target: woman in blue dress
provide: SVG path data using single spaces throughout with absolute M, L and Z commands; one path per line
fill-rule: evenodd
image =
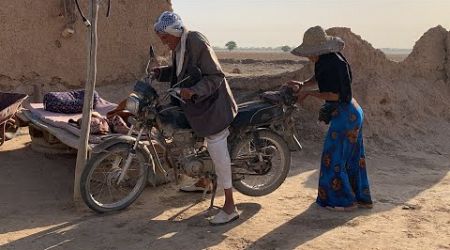
M 362 127 L 364 116 L 363 110 L 352 96 L 351 82 L 352 78 L 351 68 L 346 59 L 340 52 L 344 47 L 344 41 L 340 38 L 327 35 L 323 28 L 316 26 L 307 30 L 304 35 L 303 43 L 292 51 L 294 55 L 306 57 L 311 61 L 315 63 L 314 76 L 304 82 L 292 81 L 288 83 L 297 94 L 299 103 L 303 102 L 305 98 L 311 96 L 325 101 L 319 112 L 319 120 L 329 125 L 322 152 L 317 202 L 320 206 L 336 210 L 345 211 L 357 208 L 372 208 L 372 202 L 367 174 L 362 131 Z M 304 90 L 305 87 L 317 85 L 318 90 Z

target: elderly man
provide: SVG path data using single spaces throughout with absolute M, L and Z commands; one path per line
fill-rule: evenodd
M 180 104 L 190 125 L 196 134 L 205 138 L 210 155 L 215 166 L 218 185 L 224 188 L 225 194 L 225 204 L 221 210 L 209 223 L 214 224 L 224 224 L 237 219 L 239 215 L 234 204 L 232 189 L 231 162 L 227 146 L 228 128 L 237 113 L 237 105 L 214 52 L 205 36 L 198 32 L 187 30 L 179 16 L 175 13 L 166 11 L 162 13 L 154 25 L 154 29 L 163 43 L 171 49 L 173 58 L 172 66 L 156 69 L 160 81 L 170 81 L 171 86 L 184 79 L 192 67 L 197 67 L 202 71 L 199 81 L 185 84 L 181 86 L 181 96 L 186 102 Z M 181 191 L 197 191 L 206 189 L 205 180 L 201 180 L 191 186 L 183 187 Z

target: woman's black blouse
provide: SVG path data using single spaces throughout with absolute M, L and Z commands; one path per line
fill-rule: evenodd
M 351 103 L 352 97 L 352 91 L 351 89 L 352 75 L 350 66 L 344 56 L 340 53 L 330 53 L 319 56 L 319 60 L 315 64 L 315 78 L 318 84 L 319 90 L 321 92 L 331 92 L 339 94 L 339 102 Z

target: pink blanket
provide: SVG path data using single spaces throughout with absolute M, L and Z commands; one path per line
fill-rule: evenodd
M 42 121 L 48 124 L 48 125 L 64 129 L 78 136 L 82 135 L 81 134 L 81 130 L 76 127 L 68 123 L 69 119 L 77 120 L 81 118 L 83 114 L 69 114 L 57 113 L 46 111 L 43 107 L 43 103 L 32 103 L 26 106 L 33 115 L 33 117 L 37 118 Z M 110 111 L 114 109 L 118 105 L 113 103 L 112 103 L 100 98 L 95 110 L 97 112 L 104 116 Z M 96 138 L 91 135 L 89 141 L 95 143 L 101 138 Z

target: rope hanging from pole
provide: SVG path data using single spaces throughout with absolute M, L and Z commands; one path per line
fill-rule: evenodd
M 79 4 L 78 0 L 74 0 L 75 2 L 79 13 L 82 18 L 84 24 L 88 27 L 92 26 L 91 25 L 90 21 L 86 18 Z M 108 1 L 108 5 L 107 10 L 106 17 L 109 17 L 111 13 L 111 0 L 106 0 Z M 99 4 L 98 0 L 97 3 L 98 4 Z
M 78 0 L 75 0 L 76 5 L 79 13 L 82 18 L 84 24 L 88 27 L 92 26 L 91 25 L 90 21 L 86 18 L 79 4 Z

